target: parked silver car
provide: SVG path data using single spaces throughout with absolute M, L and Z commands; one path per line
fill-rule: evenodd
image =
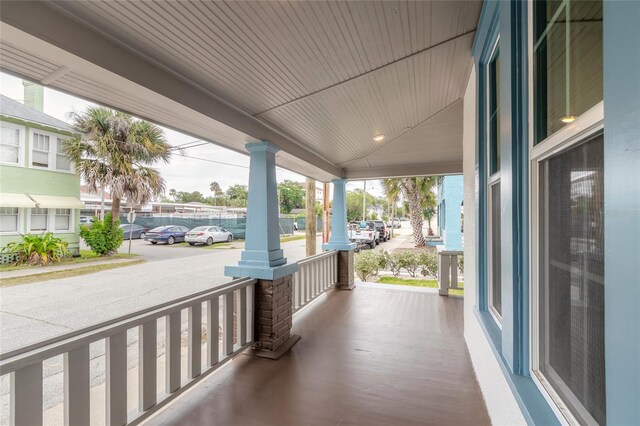
M 185 240 L 189 245 L 194 245 L 198 243 L 209 245 L 211 245 L 215 242 L 230 242 L 234 239 L 232 233 L 224 229 L 217 226 L 199 226 L 186 233 Z

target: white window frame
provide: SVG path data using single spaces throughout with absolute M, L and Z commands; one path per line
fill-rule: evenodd
M 68 136 L 43 130 L 36 128 L 30 128 L 29 137 L 30 142 L 27 166 L 34 169 L 54 171 L 60 173 L 75 174 L 75 170 L 73 164 L 70 165 L 70 170 L 58 169 L 57 166 L 57 154 L 58 139 L 64 140 L 70 138 Z M 35 133 L 47 136 L 49 137 L 49 154 L 48 159 L 49 165 L 46 167 L 36 166 L 32 165 L 34 143 L 34 135 Z
M 540 299 L 539 295 L 540 287 L 540 258 L 539 254 L 540 246 L 540 229 L 539 198 L 541 194 L 540 181 L 540 171 L 541 165 L 546 159 L 572 147 L 593 136 L 604 129 L 604 102 L 601 101 L 576 118 L 574 122 L 568 124 L 538 143 L 534 144 L 534 67 L 533 3 L 528 1 L 528 51 L 529 135 L 529 176 L 530 226 L 529 230 L 531 239 L 530 252 L 529 324 L 530 346 L 530 376 L 561 423 L 572 425 L 579 425 L 580 423 L 571 410 L 540 371 L 540 342 L 539 317 Z
M 17 167 L 25 167 L 25 138 L 26 130 L 25 126 L 20 125 L 16 124 L 6 121 L 2 121 L 2 126 L 5 127 L 14 129 L 19 131 L 19 142 L 18 151 L 19 149 L 18 158 L 18 163 L 9 162 L 1 161 L 0 159 L 0 164 L 12 166 Z
M 499 167 L 495 174 L 491 174 L 491 152 L 490 129 L 490 118 L 489 114 L 490 108 L 490 102 L 489 87 L 490 81 L 489 77 L 490 73 L 489 71 L 491 63 L 499 47 L 500 36 L 498 35 L 490 54 L 489 59 L 485 65 L 485 72 L 486 80 L 484 83 L 487 89 L 485 98 L 486 122 L 486 129 L 485 142 L 487 183 L 485 192 L 487 200 L 486 204 L 487 208 L 486 214 L 487 218 L 487 247 L 488 251 L 487 274 L 487 302 L 488 310 L 491 314 L 500 329 L 502 329 L 502 316 L 493 305 L 493 275 L 492 271 L 493 267 L 493 251 L 492 236 L 494 224 L 492 218 L 492 192 L 496 184 L 500 184 L 501 171 Z
M 35 208 L 31 208 L 27 209 L 27 225 L 26 232 L 30 234 L 35 233 L 40 233 L 51 232 L 51 209 L 44 209 L 48 211 L 47 212 L 46 229 L 42 230 L 32 230 L 31 227 L 31 222 L 32 210 Z
M 0 231 L 0 235 L 7 236 L 16 235 L 20 235 L 20 234 L 23 230 L 23 219 L 24 209 L 20 208 L 17 208 L 18 211 L 17 214 L 17 227 L 16 231 Z M 17 207 L 6 207 L 9 208 L 15 208 Z
M 51 209 L 49 210 L 53 210 L 52 221 L 52 232 L 57 233 L 68 233 L 73 231 L 74 225 L 74 209 L 62 208 L 54 208 L 56 209 Z M 69 227 L 66 229 L 57 229 L 56 226 L 56 216 L 58 215 L 57 210 L 69 210 Z
M 55 224 L 56 208 L 47 208 L 47 228 L 42 231 L 31 231 L 31 214 L 32 208 L 27 209 L 27 220 L 25 232 L 28 233 L 39 233 L 50 232 L 56 234 L 71 234 L 75 233 L 76 225 L 76 209 L 70 209 L 70 229 L 66 230 L 56 230 Z

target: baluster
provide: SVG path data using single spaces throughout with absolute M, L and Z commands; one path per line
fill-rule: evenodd
M 247 307 L 248 327 L 248 341 L 253 342 L 254 340 L 254 329 L 255 325 L 254 320 L 254 310 L 255 292 L 255 288 L 254 283 L 248 287 Z
M 207 301 L 207 365 L 210 367 L 218 363 L 219 359 L 219 297 L 215 297 Z
M 202 329 L 202 320 L 201 313 L 202 307 L 201 303 L 196 303 L 196 304 L 188 308 L 188 378 L 192 379 L 198 376 L 201 371 L 201 351 Z
M 233 351 L 233 292 L 228 292 L 224 297 L 223 313 L 224 323 L 223 348 L 223 352 L 225 356 L 230 355 Z
M 181 311 L 179 310 L 166 316 L 166 322 L 165 331 L 166 335 L 165 364 L 165 374 L 166 378 L 165 383 L 167 393 L 172 393 L 179 389 L 181 385 Z
M 42 425 L 43 419 L 42 362 L 38 362 L 15 371 L 11 375 L 11 395 L 10 422 L 12 426 L 29 425 Z
M 106 338 L 106 424 L 112 426 L 127 424 L 127 332 L 123 331 L 119 333 Z
M 304 266 L 305 286 L 305 304 L 309 302 L 311 299 L 311 287 L 310 266 L 307 262 Z
M 458 262 L 457 260 L 458 256 L 456 255 L 452 255 L 451 258 L 451 275 L 450 288 L 458 288 Z
M 450 259 L 448 255 L 439 255 L 440 262 L 439 269 L 440 285 L 439 294 L 442 295 L 448 296 L 448 290 L 450 286 Z
M 157 400 L 157 386 L 156 382 L 157 358 L 157 324 L 155 318 L 139 326 L 139 395 L 139 409 L 144 412 L 154 406 Z
M 247 287 L 243 287 L 237 291 L 236 297 L 237 303 L 237 307 L 236 314 L 238 330 L 237 335 L 238 342 L 239 346 L 243 346 L 246 344 L 247 340 Z
M 64 363 L 64 425 L 71 426 L 77 425 L 82 426 L 90 423 L 90 394 L 89 345 L 87 344 L 68 352 L 63 355 Z

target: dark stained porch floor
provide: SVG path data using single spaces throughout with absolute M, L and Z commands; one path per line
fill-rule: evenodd
M 158 415 L 149 420 L 149 424 L 174 425 L 421 425 L 486 425 L 490 422 L 463 337 L 463 300 L 430 293 L 390 290 L 361 286 L 352 291 L 331 291 L 294 317 L 294 332 L 302 336 L 302 340 L 286 355 L 277 362 L 243 355 L 184 395 Z

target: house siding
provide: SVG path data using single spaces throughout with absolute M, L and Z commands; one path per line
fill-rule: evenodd
M 31 143 L 30 136 L 32 130 L 39 130 L 65 137 L 72 136 L 72 133 L 47 126 L 45 126 L 11 117 L 0 115 L 0 121 L 9 123 L 24 127 L 24 151 L 20 165 L 2 164 L 0 168 L 0 193 L 14 193 L 34 195 L 62 196 L 80 198 L 80 179 L 75 173 L 71 172 L 40 169 L 29 167 Z M 69 249 L 73 252 L 79 251 L 79 227 L 80 209 L 75 209 L 72 218 L 72 231 L 53 232 L 53 234 L 69 244 Z M 21 208 L 19 212 L 20 222 L 18 233 L 4 234 L 0 235 L 0 248 L 6 247 L 10 242 L 20 241 L 20 234 L 30 233 L 27 227 L 29 210 Z

